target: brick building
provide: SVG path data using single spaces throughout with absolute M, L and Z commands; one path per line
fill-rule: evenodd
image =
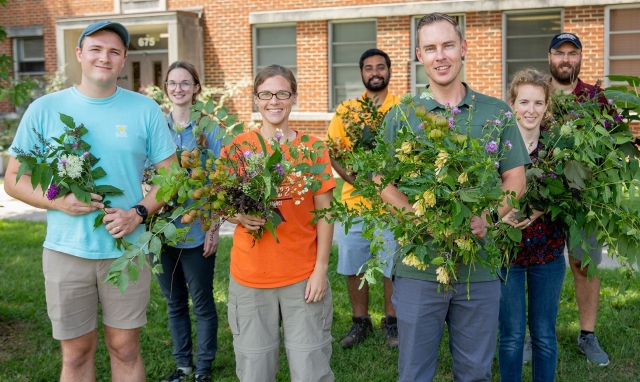
M 511 73 L 523 66 L 534 66 L 546 71 L 548 44 L 552 36 L 561 31 L 577 32 L 584 45 L 581 78 L 591 84 L 609 74 L 640 75 L 640 27 L 636 23 L 640 16 L 640 2 L 624 0 L 483 0 L 419 1 L 385 0 L 282 0 L 278 2 L 218 0 L 8 0 L 7 8 L 0 8 L 0 24 L 7 28 L 9 36 L 0 47 L 0 52 L 15 57 L 15 75 L 38 75 L 64 68 L 69 85 L 79 82 L 79 68 L 74 55 L 77 38 L 84 27 L 94 20 L 107 19 L 121 22 L 130 29 L 133 38 L 128 60 L 118 84 L 133 90 L 150 82 L 161 83 L 168 64 L 178 59 L 190 60 L 199 68 L 206 84 L 217 86 L 251 79 L 258 68 L 278 62 L 294 70 L 299 82 L 299 102 L 291 117 L 293 127 L 322 136 L 337 104 L 342 100 L 359 96 L 364 91 L 358 72 L 358 57 L 365 50 L 373 46 L 386 51 L 392 59 L 391 92 L 400 95 L 410 91 L 414 93 L 426 82 L 426 77 L 414 53 L 415 27 L 418 17 L 434 11 L 445 12 L 458 17 L 469 46 L 464 69 L 464 80 L 478 91 L 502 98 Z M 251 92 L 249 88 L 234 98 L 232 108 L 244 120 L 259 119 L 259 114 L 253 112 Z M 0 112 L 10 111 L 8 104 L 0 105 Z

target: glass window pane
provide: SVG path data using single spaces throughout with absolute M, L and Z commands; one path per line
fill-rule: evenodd
M 626 34 L 610 34 L 610 50 L 609 54 L 612 56 L 629 55 L 640 55 L 640 33 L 632 33 Z
M 526 68 L 532 68 L 536 69 L 542 73 L 549 73 L 549 67 L 548 60 L 543 60 L 532 61 L 522 62 L 517 62 L 507 63 L 507 70 L 506 87 L 508 88 L 513 76 L 518 70 Z
M 640 30 L 640 27 L 637 20 L 640 20 L 640 8 L 627 8 L 623 9 L 612 9 L 610 12 L 610 31 L 617 31 Z
M 610 60 L 610 74 L 625 75 L 640 76 L 640 59 L 633 60 Z
M 340 23 L 333 23 L 333 42 L 354 42 L 371 41 L 375 43 L 376 39 L 376 24 L 374 20 L 370 22 Z
M 336 67 L 333 72 L 334 76 L 334 80 L 338 86 L 343 86 L 349 84 L 353 85 L 354 84 L 361 87 L 364 92 L 364 89 L 360 75 L 359 66 L 349 66 L 347 67 Z
M 24 39 L 26 40 L 21 40 L 22 44 L 22 59 L 26 60 L 33 59 L 44 59 L 44 52 L 43 39 Z
M 362 53 L 369 49 L 376 47 L 375 41 L 374 43 L 354 43 L 342 45 L 334 45 L 332 59 L 333 57 L 333 64 L 345 64 L 352 63 L 359 64 L 359 60 Z
M 267 66 L 276 63 L 285 66 L 296 66 L 296 46 L 288 48 L 262 48 L 258 47 L 257 52 L 257 66 L 262 67 Z
M 508 54 L 508 60 L 521 59 L 539 59 L 543 58 L 547 61 L 547 55 L 550 42 L 553 36 L 548 37 L 531 37 L 509 38 L 508 37 L 506 46 Z
M 561 23 L 559 10 L 546 13 L 520 14 L 513 14 L 507 15 L 507 24 L 506 33 L 508 37 L 524 36 L 542 34 L 550 35 L 551 37 L 561 31 Z
M 257 28 L 257 42 L 258 46 L 290 45 L 296 45 L 296 26 L 284 26 L 282 27 L 273 27 Z

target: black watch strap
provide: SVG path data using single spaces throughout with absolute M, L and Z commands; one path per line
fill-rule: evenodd
M 146 220 L 148 216 L 148 211 L 146 207 L 138 204 L 138 205 L 133 206 L 133 207 L 138 215 L 142 217 L 142 222 L 143 224 Z

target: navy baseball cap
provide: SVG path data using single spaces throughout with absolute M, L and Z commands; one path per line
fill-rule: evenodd
M 122 40 L 124 44 L 126 49 L 128 49 L 130 41 L 130 36 L 128 30 L 121 23 L 113 22 L 106 20 L 93 23 L 86 27 L 84 31 L 81 34 L 78 40 L 78 46 L 79 48 L 84 37 L 92 34 L 98 31 L 103 30 L 109 30 L 114 32 L 119 35 Z
M 570 42 L 575 45 L 578 49 L 582 49 L 581 43 L 579 39 L 575 34 L 571 33 L 562 33 L 554 36 L 550 43 L 549 50 L 553 49 L 557 49 L 560 45 L 566 42 Z

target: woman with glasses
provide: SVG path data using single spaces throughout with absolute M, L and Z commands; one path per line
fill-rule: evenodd
M 313 210 L 329 208 L 336 181 L 331 177 L 324 181 L 317 192 L 308 191 L 294 200 L 287 187 L 279 187 L 276 203 L 284 221 L 276 227 L 278 242 L 268 232 L 255 241 L 249 231 L 258 229 L 267 222 L 259 216 L 239 215 L 229 220 L 238 224 L 234 233 L 230 264 L 230 277 L 228 309 L 228 319 L 233 338 L 236 361 L 236 373 L 241 381 L 275 381 L 279 363 L 281 328 L 292 381 L 334 381 L 334 376 L 329 363 L 332 351 L 331 327 L 333 310 L 331 292 L 327 277 L 328 263 L 334 227 L 323 219 L 313 222 Z M 288 147 L 303 145 L 312 150 L 319 138 L 302 139 L 302 134 L 289 126 L 289 115 L 297 100 L 297 83 L 292 71 L 278 65 L 272 65 L 260 70 L 254 81 L 254 100 L 262 117 L 262 128 L 244 133 L 234 139 L 233 144 L 261 147 L 257 138 L 260 134 L 266 141 L 278 139 L 290 161 Z M 315 162 L 325 164 L 325 173 L 331 175 L 328 152 L 323 147 Z
M 522 380 L 523 356 L 527 318 L 527 311 L 532 350 L 532 381 L 537 382 L 555 381 L 557 358 L 556 322 L 560 295 L 566 270 L 564 254 L 565 236 L 560 221 L 552 221 L 550 214 L 535 209 L 530 217 L 519 218 L 515 209 L 504 216 L 503 221 L 522 230 L 521 250 L 512 256 L 510 266 L 502 270 L 503 283 L 499 314 L 500 335 L 499 348 L 500 381 L 505 382 Z M 519 129 L 534 164 L 546 149 L 540 140 L 540 125 L 545 115 L 550 109 L 550 99 L 551 89 L 549 80 L 541 73 L 533 69 L 522 69 L 515 74 L 507 94 L 509 103 L 514 112 Z
M 213 283 L 216 252 L 219 241 L 219 233 L 213 225 L 206 233 L 197 223 L 191 223 L 191 228 L 185 241 L 173 247 L 165 245 L 159 257 L 164 272 L 156 275 L 167 303 L 169 327 L 173 343 L 173 356 L 176 360 L 177 369 L 162 382 L 177 382 L 182 381 L 195 371 L 195 382 L 211 381 L 212 363 L 216 354 L 218 321 L 217 312 L 213 296 Z M 209 149 L 217 159 L 221 149 L 221 140 L 213 139 L 218 129 L 210 133 L 195 133 L 196 122 L 190 119 L 190 107 L 195 104 L 197 95 L 202 91 L 198 74 L 194 66 L 186 61 L 177 61 L 170 66 L 165 78 L 164 91 L 172 103 L 172 110 L 168 116 L 168 125 L 178 151 L 200 149 L 203 153 Z M 195 365 L 193 361 L 193 346 L 189 305 L 189 294 L 191 294 L 196 322 L 197 351 Z M 184 227 L 178 220 L 173 223 L 179 228 Z M 206 158 L 202 153 L 203 166 Z

